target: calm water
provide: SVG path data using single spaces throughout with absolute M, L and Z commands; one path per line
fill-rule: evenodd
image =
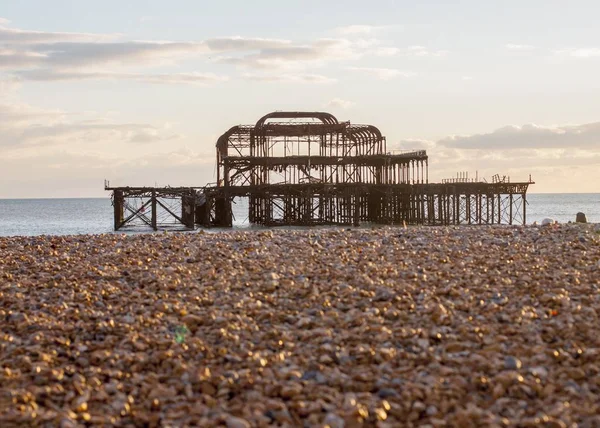
M 33 235 L 98 234 L 112 231 L 113 213 L 110 198 L 98 198 L 96 199 L 38 199 L 0 200 L 0 236 Z M 600 223 L 600 194 L 528 194 L 528 200 L 527 219 L 529 224 L 535 221 L 539 222 L 546 217 L 550 217 L 561 222 L 574 221 L 576 213 L 580 211 L 585 213 L 589 222 Z M 240 201 L 233 206 L 237 227 L 247 227 L 247 214 L 245 201 Z

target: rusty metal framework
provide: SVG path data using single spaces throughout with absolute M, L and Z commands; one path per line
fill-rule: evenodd
M 206 226 L 232 226 L 231 200 L 237 197 L 248 197 L 249 222 L 268 226 L 285 225 L 343 225 L 367 222 L 390 224 L 501 224 L 526 223 L 526 191 L 530 183 L 479 182 L 475 180 L 445 180 L 440 184 L 429 184 L 428 157 L 426 151 L 387 152 L 385 138 L 375 126 L 340 122 L 328 112 L 274 112 L 263 117 L 253 126 L 235 126 L 220 137 L 216 143 L 218 173 L 216 186 L 205 188 L 207 207 L 203 218 L 195 220 Z
M 511 183 L 506 176 L 495 175 L 490 183 L 470 178 L 465 172 L 439 183 L 429 183 L 428 156 L 424 150 L 393 152 L 387 151 L 385 138 L 375 126 L 341 122 L 331 114 L 322 112 L 274 112 L 264 116 L 253 125 L 234 126 L 222 135 L 216 144 L 217 183 L 203 188 L 106 188 L 113 191 L 116 230 L 136 222 L 156 229 L 162 227 L 157 210 L 161 209 L 179 224 L 191 229 L 196 224 L 208 227 L 231 227 L 233 223 L 232 204 L 236 198 L 248 198 L 248 218 L 251 223 L 269 226 L 357 225 L 361 223 L 446 225 L 461 224 L 526 224 L 526 194 L 531 181 Z M 175 210 L 160 202 L 163 198 L 178 200 L 181 207 Z M 146 198 L 139 206 L 127 205 L 127 199 Z M 152 209 L 150 217 L 143 211 L 148 207 Z
M 223 226 L 231 225 L 230 199 L 237 196 L 249 197 L 249 222 L 266 225 L 298 225 L 351 224 L 360 221 L 378 221 L 380 214 L 381 195 L 360 191 L 363 186 L 386 186 L 396 184 L 422 184 L 428 182 L 428 159 L 425 151 L 398 153 L 386 153 L 386 139 L 376 127 L 369 125 L 355 125 L 348 122 L 339 122 L 332 114 L 320 112 L 274 112 L 263 117 L 253 126 L 235 126 L 221 136 L 217 142 L 217 187 L 206 189 L 207 200 L 215 200 L 215 224 Z M 214 223 L 208 214 L 205 224 Z
M 173 188 L 167 187 L 163 188 L 151 187 L 111 187 L 109 182 L 105 182 L 105 190 L 112 191 L 112 203 L 114 211 L 114 230 L 134 230 L 140 228 L 150 228 L 154 230 L 163 229 L 195 229 L 195 210 L 197 198 L 197 189 L 184 187 Z

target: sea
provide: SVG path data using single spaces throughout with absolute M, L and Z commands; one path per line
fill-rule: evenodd
M 0 236 L 70 235 L 79 234 L 94 234 L 113 233 L 113 211 L 110 198 L 101 198 L 43 199 L 0 199 Z M 567 194 L 527 194 L 527 224 L 538 223 L 548 217 L 562 223 L 574 221 L 578 212 L 585 212 L 588 222 L 600 224 L 600 193 L 588 193 L 582 194 L 571 193 Z M 247 217 L 247 205 L 241 200 L 233 205 L 234 217 L 234 228 L 250 228 Z

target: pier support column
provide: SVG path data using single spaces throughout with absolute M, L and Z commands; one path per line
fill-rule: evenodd
M 154 231 L 158 231 L 157 222 L 157 205 L 156 190 L 152 190 L 151 199 L 151 211 L 152 209 L 151 216 L 151 224 Z
M 123 222 L 124 206 L 124 201 L 123 192 L 120 190 L 114 190 L 113 193 L 114 222 L 114 229 L 115 231 L 119 230 Z
M 354 204 L 353 217 L 353 224 L 355 227 L 359 226 L 359 222 L 360 214 L 359 216 L 360 210 L 360 199 L 359 197 L 356 193 L 353 198 L 350 199 L 353 200 Z
M 499 193 L 497 196 L 498 207 L 497 205 L 498 211 L 498 224 L 501 224 L 502 218 L 501 197 L 501 196 Z

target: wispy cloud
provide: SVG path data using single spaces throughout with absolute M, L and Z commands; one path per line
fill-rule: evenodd
M 237 51 L 237 52 L 284 48 L 292 45 L 291 40 L 260 38 L 252 38 L 237 36 L 232 37 L 216 38 L 207 39 L 204 43 L 211 52 L 228 52 Z
M 176 139 L 182 136 L 172 131 L 168 125 L 161 126 L 145 123 L 138 123 L 115 121 L 92 112 L 71 114 L 61 110 L 36 107 L 16 100 L 11 97 L 0 97 L 0 149 L 47 148 L 55 146 L 80 146 L 88 148 L 109 142 L 113 144 L 132 143 L 144 143 Z
M 35 31 L 12 28 L 2 25 L 0 29 L 0 68 L 23 80 L 49 81 L 83 80 L 126 80 L 151 83 L 204 85 L 226 80 L 223 76 L 199 71 L 193 72 L 152 74 L 149 66 L 177 65 L 191 58 L 203 57 L 210 61 L 246 69 L 265 70 L 265 74 L 243 75 L 247 79 L 259 81 L 305 83 L 332 83 L 335 79 L 307 71 L 335 61 L 342 62 L 355 61 L 366 55 L 387 56 L 401 55 L 438 57 L 445 55 L 447 51 L 431 50 L 422 46 L 414 46 L 404 49 L 382 45 L 382 41 L 371 37 L 323 38 L 305 42 L 300 42 L 284 39 L 236 36 L 209 38 L 204 40 L 190 41 L 122 40 L 123 36 L 116 34 L 103 34 Z M 351 70 L 366 72 L 380 79 L 411 76 L 415 73 L 384 68 L 355 67 Z M 389 27 L 369 25 L 353 25 L 336 29 L 338 33 L 355 36 L 365 36 Z
M 428 48 L 424 46 L 417 45 L 413 45 L 405 49 L 401 49 L 399 53 L 406 56 L 427 57 L 443 57 L 449 54 L 449 50 L 433 50 Z
M 128 123 L 117 123 L 104 120 L 69 120 L 68 115 L 60 111 L 39 109 L 25 104 L 0 104 L 0 148 L 44 147 L 67 144 L 72 146 L 79 144 L 88 145 L 106 141 L 126 143 L 145 143 L 170 140 L 181 137 L 177 134 L 148 124 Z
M 347 109 L 352 107 L 357 103 L 347 100 L 346 100 L 339 98 L 335 98 L 326 103 L 325 107 L 337 109 L 337 108 L 342 109 Z
M 336 79 L 328 77 L 323 75 L 315 74 L 291 73 L 265 74 L 244 73 L 242 77 L 248 80 L 260 82 L 273 82 L 296 83 L 305 83 L 324 84 L 335 83 Z
M 0 43 L 5 44 L 22 44 L 45 43 L 68 42 L 99 42 L 114 39 L 120 36 L 116 34 L 104 34 L 82 33 L 60 32 L 54 32 L 32 31 L 6 27 L 8 22 L 0 23 Z
M 396 69 L 386 68 L 355 67 L 348 67 L 348 70 L 366 73 L 375 77 L 382 80 L 388 80 L 399 77 L 407 78 L 411 77 L 416 76 L 416 73 L 408 71 L 404 71 Z
M 106 72 L 62 72 L 49 69 L 40 69 L 18 72 L 17 76 L 25 80 L 42 81 L 88 80 L 129 80 L 141 82 L 161 84 L 180 84 L 203 85 L 210 83 L 227 81 L 228 77 L 224 76 L 220 76 L 213 73 L 203 73 L 195 72 L 183 73 L 161 74 L 126 73 Z
M 244 67 L 261 69 L 294 67 L 299 64 L 323 61 L 342 60 L 356 58 L 361 54 L 355 44 L 345 39 L 319 39 L 308 45 L 297 45 L 291 44 L 284 46 L 275 46 L 268 48 L 262 49 L 256 52 L 240 56 L 235 56 L 221 57 L 217 59 L 218 62 L 231 64 Z
M 531 124 L 520 126 L 507 126 L 489 133 L 466 136 L 451 136 L 439 141 L 440 145 L 451 148 L 470 149 L 480 149 L 484 150 L 491 149 L 556 148 L 582 148 L 595 149 L 600 147 L 600 122 L 580 125 L 571 125 L 552 127 L 547 127 Z
M 33 31 L 0 26 L 0 68 L 24 80 L 53 81 L 101 79 L 122 80 L 132 80 L 151 83 L 204 84 L 226 80 L 226 78 L 208 73 L 198 72 L 151 74 L 150 66 L 177 65 L 191 58 L 203 57 L 210 61 L 251 69 L 289 71 L 283 75 L 273 76 L 272 74 L 251 76 L 254 80 L 289 82 L 326 83 L 335 80 L 318 74 L 301 72 L 309 67 L 320 66 L 330 62 L 355 60 L 377 48 L 377 55 L 390 55 L 395 53 L 395 49 L 378 47 L 379 40 L 362 38 L 351 40 L 343 38 L 324 38 L 302 43 L 281 39 L 236 36 L 209 38 L 204 40 L 192 41 L 120 40 L 122 35 L 81 33 Z
M 5 18 L 1 17 L 0 18 L 0 25 L 6 25 L 10 24 L 11 21 Z
M 389 142 L 388 149 L 426 149 L 430 155 L 430 182 L 454 176 L 457 171 L 469 171 L 474 175 L 473 165 L 477 166 L 479 177 L 485 177 L 489 180 L 491 176 L 497 173 L 510 175 L 511 181 L 527 180 L 532 173 L 534 180 L 543 178 L 542 182 L 535 186 L 535 191 L 570 191 L 574 188 L 589 192 L 597 191 L 597 182 L 588 178 L 596 176 L 600 162 L 600 123 L 575 125 L 541 126 L 532 124 L 520 126 L 507 126 L 487 133 L 457 136 L 450 136 L 436 140 L 406 139 L 396 144 Z

